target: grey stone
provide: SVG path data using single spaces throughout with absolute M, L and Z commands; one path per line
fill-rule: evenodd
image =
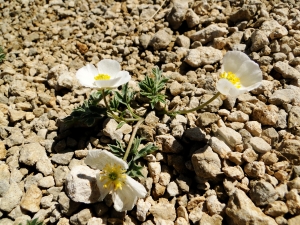
M 222 158 L 228 158 L 228 155 L 231 151 L 230 147 L 227 145 L 221 140 L 215 137 L 213 137 L 209 140 L 209 144 L 214 152 L 215 152 Z
M 249 193 L 250 195 L 251 200 L 258 206 L 264 206 L 269 204 L 272 203 L 277 200 L 278 196 L 278 195 L 273 185 L 268 182 L 261 180 L 263 181 L 259 181 L 253 183 Z
M 253 52 L 261 50 L 264 46 L 269 45 L 269 41 L 268 38 L 264 32 L 259 30 L 257 30 L 253 32 L 251 36 L 252 45 L 251 46 L 251 51 L 253 51 Z
M 191 9 L 188 9 L 185 16 L 185 19 L 189 28 L 192 28 L 196 26 L 200 23 L 200 19 L 198 15 Z
M 55 154 L 51 157 L 51 161 L 57 164 L 62 165 L 68 165 L 70 162 L 74 154 L 74 152 L 62 152 Z
M 179 37 L 178 35 L 175 41 L 176 43 L 179 47 L 183 47 L 189 49 L 190 45 L 190 40 L 187 36 L 183 35 L 179 35 Z
M 38 143 L 28 143 L 30 144 L 26 144 L 21 148 L 20 155 L 20 159 L 19 157 L 20 162 L 25 164 L 29 166 L 31 166 L 35 165 L 38 161 L 38 160 L 42 158 L 42 156 L 46 155 L 46 152 L 44 147 L 43 147 Z
M 300 107 L 298 106 L 293 106 L 289 112 L 288 121 L 288 128 L 292 128 L 299 127 L 300 125 Z
M 256 152 L 264 154 L 265 153 L 271 150 L 271 146 L 263 139 L 259 137 L 252 137 L 249 142 L 250 144 Z
M 244 172 L 250 177 L 256 178 L 260 178 L 264 177 L 266 168 L 265 169 L 265 164 L 262 162 L 255 161 L 253 162 L 247 163 L 244 168 Z
M 235 131 L 231 128 L 227 127 L 220 127 L 219 129 L 218 127 L 217 134 L 218 134 L 220 139 L 222 140 L 228 145 L 232 147 L 236 147 L 235 146 L 242 143 L 242 137 L 239 133 Z
M 21 198 L 23 194 L 22 190 L 19 187 L 17 183 L 13 182 L 12 184 L 11 182 L 9 188 L 1 199 L 0 204 L 0 210 L 7 212 L 9 212 L 17 206 L 20 202 Z
M 150 44 L 154 49 L 155 50 L 159 50 L 167 48 L 167 47 L 170 43 L 172 38 L 172 34 L 169 30 L 163 29 L 161 30 L 160 30 L 156 33 L 155 34 L 153 38 L 151 39 Z
M 69 199 L 65 192 L 61 192 L 58 196 L 58 202 L 61 208 L 62 215 L 63 214 L 69 216 L 70 216 L 78 209 L 81 204 L 82 203 L 76 202 L 72 201 L 74 200 Z
M 196 121 L 196 125 L 200 127 L 204 127 L 216 122 L 221 118 L 217 115 L 218 114 L 207 112 L 202 112 L 204 113 L 200 113 L 197 120 Z
M 199 41 L 203 44 L 205 44 L 214 40 L 214 38 L 222 37 L 228 33 L 227 29 L 224 27 L 220 27 L 216 24 L 212 24 L 207 27 L 195 33 L 190 36 L 191 40 L 195 41 Z
M 208 47 L 205 46 L 201 47 L 197 47 L 199 48 L 189 50 L 188 54 L 187 55 L 184 60 L 186 63 L 193 67 L 197 67 L 205 65 L 210 65 L 220 61 L 222 59 L 223 55 L 221 51 L 212 47 Z
M 68 167 L 66 166 L 58 166 L 58 167 L 54 169 L 54 177 L 55 183 L 57 187 L 63 186 L 64 183 L 68 174 L 70 171 Z
M 186 13 L 188 9 L 188 2 L 184 0 L 176 0 L 172 3 L 174 4 L 170 12 L 167 17 L 167 19 L 173 29 L 178 29 L 181 25 L 184 19 Z
M 81 165 L 83 166 L 77 166 L 73 168 L 66 178 L 66 192 L 70 198 L 71 199 L 75 202 L 89 203 L 93 203 L 97 202 L 100 196 L 99 188 L 97 186 L 96 177 L 97 171 L 92 169 L 91 169 L 87 166 Z
M 243 7 L 233 12 L 232 13 L 229 17 L 230 20 L 234 22 L 244 21 L 248 21 L 251 20 L 256 13 L 257 12 L 257 8 L 256 5 L 250 5 L 244 4 Z
M 229 217 L 232 225 L 244 225 L 248 224 L 249 221 L 253 221 L 254 224 L 261 225 L 277 225 L 277 224 L 274 219 L 270 217 L 265 215 L 261 210 L 260 208 L 256 207 L 248 196 L 242 190 L 236 189 L 236 191 L 230 196 L 226 209 L 226 213 Z
M 158 146 L 161 146 L 162 150 L 162 152 L 169 153 L 178 153 L 184 150 L 183 146 L 171 135 L 167 135 L 169 134 L 165 135 L 162 135 L 156 136 L 156 141 Z
M 290 66 L 288 63 L 279 61 L 274 64 L 274 70 L 281 74 L 284 78 L 291 79 L 296 79 L 294 80 L 300 79 L 300 72 L 296 69 Z
M 221 163 L 220 159 L 216 153 L 212 151 L 211 147 L 210 146 L 206 146 L 206 147 L 200 149 L 195 152 L 192 156 L 192 162 L 195 172 L 198 177 L 205 178 L 214 178 L 218 175 L 221 174 Z

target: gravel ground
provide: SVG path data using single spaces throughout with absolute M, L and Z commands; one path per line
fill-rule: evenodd
M 300 2 L 296 0 L 242 0 L 238 1 L 198 0 L 118 0 L 0 0 L 0 44 L 7 54 L 0 66 L 0 225 L 26 224 L 26 220 L 37 218 L 45 224 L 71 225 L 118 224 L 150 224 L 249 225 L 300 225 Z M 140 199 L 132 211 L 116 212 L 109 196 L 102 202 L 86 203 L 74 201 L 66 184 L 71 170 L 79 166 L 87 168 L 83 163 L 89 149 L 104 148 L 118 140 L 123 143 L 128 143 L 134 124 L 130 124 L 120 131 L 116 129 L 117 123 L 111 119 L 102 120 L 90 128 L 77 126 L 68 128 L 61 121 L 93 93 L 91 89 L 81 87 L 75 76 L 77 70 L 88 63 L 97 64 L 102 58 L 116 59 L 132 76 L 131 87 L 137 87 L 137 82 L 143 80 L 154 66 L 159 66 L 169 79 L 165 89 L 169 106 L 179 108 L 194 107 L 207 100 L 215 94 L 223 56 L 231 49 L 244 52 L 261 67 L 264 81 L 260 87 L 235 99 L 223 97 L 217 99 L 201 111 L 173 117 L 157 115 L 155 111 L 147 110 L 145 102 L 137 105 L 147 118 L 138 131 L 138 135 L 146 137 L 142 144 L 154 143 L 160 150 L 140 160 L 145 177 L 140 179 L 148 193 L 146 199 Z

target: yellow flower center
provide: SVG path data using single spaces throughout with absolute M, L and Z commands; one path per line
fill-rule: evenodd
M 95 76 L 94 79 L 97 80 L 110 80 L 110 76 L 106 74 L 99 74 Z
M 115 190 L 119 189 L 122 190 L 122 187 L 125 182 L 126 176 L 125 172 L 127 171 L 123 169 L 122 169 L 120 165 L 110 164 L 106 164 L 102 171 L 99 180 L 105 182 L 103 186 L 105 188 L 109 188 L 107 187 L 113 186 Z
M 224 72 L 222 73 L 221 73 L 220 77 L 224 79 L 226 79 L 232 83 L 236 88 L 241 88 L 240 78 L 237 77 L 236 74 L 235 74 L 231 72 Z

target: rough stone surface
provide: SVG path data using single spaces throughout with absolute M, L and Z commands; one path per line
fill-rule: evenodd
M 78 166 L 73 168 L 66 178 L 66 192 L 69 197 L 74 201 L 76 202 L 91 203 L 97 202 L 100 196 L 99 188 L 97 186 L 96 179 L 96 175 L 97 171 L 89 168 L 90 167 L 84 166 Z
M 227 206 L 226 211 L 227 216 L 229 216 L 230 220 L 233 225 L 244 225 L 248 224 L 249 221 L 253 221 L 253 223 L 261 225 L 266 224 L 271 225 L 275 225 L 277 224 L 274 219 L 270 217 L 265 215 L 261 210 L 260 208 L 256 207 L 250 199 L 242 190 L 236 189 L 236 190 L 230 198 Z

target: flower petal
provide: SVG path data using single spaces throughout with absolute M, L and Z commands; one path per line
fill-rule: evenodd
M 233 97 L 236 97 L 241 94 L 247 92 L 245 91 L 248 91 L 243 88 L 239 88 L 241 89 L 236 88 L 229 80 L 225 79 L 221 79 L 217 81 L 216 88 L 221 94 L 225 95 L 229 95 Z
M 238 51 L 230 51 L 226 53 L 223 59 L 222 71 L 231 72 L 236 74 L 242 64 L 246 61 L 250 60 L 250 59 L 245 53 Z
M 121 71 L 116 75 L 122 79 L 119 79 L 117 83 L 114 83 L 116 84 L 112 87 L 117 88 L 119 86 L 120 86 L 130 81 L 131 77 L 132 76 L 130 76 L 128 71 Z
M 116 77 L 116 78 L 108 80 L 96 80 L 95 83 L 97 87 L 102 88 L 114 88 L 120 86 L 115 84 L 117 84 L 121 81 L 119 80 L 122 80 L 122 77 Z
M 250 86 L 256 83 L 260 83 L 262 80 L 262 73 L 257 63 L 254 62 L 250 60 L 249 61 L 245 61 L 240 67 L 236 74 L 240 79 L 242 85 L 246 87 L 249 86 Z
M 129 176 L 127 176 L 126 180 L 126 184 L 130 186 L 135 193 L 137 197 L 142 198 L 144 198 L 146 196 L 147 192 L 144 186 Z
M 118 73 L 121 69 L 120 63 L 115 60 L 109 59 L 102 59 L 97 65 L 99 75 L 100 74 L 106 74 L 111 76 L 111 79 L 115 78 Z
M 104 168 L 99 166 L 101 161 L 102 161 L 101 154 L 103 150 L 100 150 L 96 149 L 94 150 L 89 150 L 88 154 L 84 161 L 86 165 L 87 165 L 93 168 L 101 170 Z
M 94 76 L 98 74 L 98 72 L 94 65 L 90 64 L 88 64 L 88 65 L 81 68 L 76 72 L 76 78 L 79 80 L 80 84 L 86 87 L 97 87 L 94 84 Z
M 127 177 L 125 183 L 125 185 L 123 185 L 122 190 L 119 189 L 115 192 L 113 194 L 114 207 L 116 211 L 120 211 L 131 210 L 134 206 L 135 205 L 138 198 L 139 197 L 145 197 L 147 193 L 145 187 L 138 182 L 136 181 L 132 178 L 128 176 Z
M 104 201 L 103 200 L 109 192 L 113 190 L 113 186 L 112 185 L 106 188 L 104 188 L 104 186 L 105 182 L 101 181 L 100 180 L 100 173 L 97 173 L 96 178 L 97 185 L 100 191 L 100 196 L 98 200 L 100 201 Z

